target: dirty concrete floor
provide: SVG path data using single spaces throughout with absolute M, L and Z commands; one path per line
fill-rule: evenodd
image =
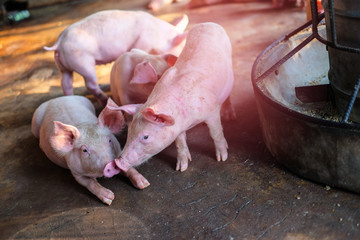
M 98 10 L 114 8 L 123 9 L 144 9 L 144 1 L 88 1 L 82 0 L 39 8 L 31 9 L 32 19 L 11 27 L 2 25 L 0 33 L 0 154 L 1 158 L 0 179 L 0 239 L 285 239 L 290 240 L 327 239 L 360 239 L 360 195 L 311 182 L 294 175 L 276 163 L 263 142 L 250 78 L 251 67 L 257 55 L 271 43 L 306 22 L 305 12 L 297 9 L 274 10 L 269 1 L 247 1 L 190 9 L 178 3 L 157 14 L 160 18 L 170 21 L 184 12 L 190 16 L 190 26 L 200 22 L 211 21 L 219 23 L 227 30 L 233 45 L 233 63 L 236 81 L 232 95 L 238 117 L 236 121 L 224 122 L 224 131 L 229 144 L 229 159 L 225 162 L 216 162 L 213 145 L 205 125 L 199 125 L 188 132 L 188 143 L 193 159 L 187 171 L 182 173 L 175 171 L 176 153 L 173 145 L 137 169 L 150 181 L 151 186 L 144 190 L 136 190 L 126 178 L 120 176 L 99 180 L 104 186 L 112 190 L 116 196 L 111 206 L 106 206 L 87 190 L 76 183 L 70 172 L 51 163 L 41 151 L 36 138 L 32 136 L 30 129 L 31 114 L 41 102 L 61 95 L 60 76 L 53 60 L 53 53 L 43 51 L 42 46 L 52 44 L 63 29 L 73 22 Z M 111 64 L 97 67 L 100 84 L 106 88 L 109 82 L 109 72 Z M 87 96 L 98 106 L 92 97 L 87 94 L 82 78 L 77 75 L 74 84 L 76 94 Z M 126 137 L 122 134 L 119 138 L 123 145 Z

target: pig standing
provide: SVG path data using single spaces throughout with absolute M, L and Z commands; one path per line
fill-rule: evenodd
M 109 110 L 109 106 L 116 107 L 118 106 L 109 99 L 108 104 L 100 114 L 97 120 L 94 107 L 87 98 L 80 96 L 65 96 L 50 100 L 40 105 L 34 113 L 32 121 L 32 131 L 34 135 L 40 139 L 40 147 L 51 161 L 62 167 L 70 169 L 76 181 L 85 187 L 102 201 L 109 206 L 114 198 L 114 193 L 100 185 L 95 178 L 102 177 L 105 165 L 111 166 L 111 170 L 113 174 L 117 174 L 120 170 L 111 165 L 112 160 L 119 155 L 121 150 L 119 143 L 113 134 L 120 131 L 123 123 L 123 117 L 120 111 L 117 113 Z M 148 181 L 133 168 L 126 174 L 137 188 L 143 188 L 149 185 Z
M 71 25 L 61 33 L 56 43 L 51 47 L 43 47 L 47 50 L 54 50 L 56 63 L 62 75 L 61 84 L 65 95 L 73 95 L 73 72 L 75 71 L 84 77 L 85 84 L 89 92 L 95 96 L 105 106 L 107 100 L 107 96 L 98 86 L 97 81 L 95 64 L 105 64 L 113 61 L 118 58 L 121 54 L 133 48 L 138 48 L 150 53 L 158 54 L 165 53 L 171 53 L 178 55 L 182 50 L 187 33 L 184 31 L 189 20 L 185 14 L 180 22 L 179 20 L 176 26 L 155 17 L 148 13 L 140 11 L 130 11 L 108 10 L 96 13 L 87 17 L 82 20 Z
M 151 92 L 155 84 L 158 80 L 169 67 L 174 65 L 177 59 L 177 57 L 171 54 L 159 55 L 152 55 L 138 49 L 132 49 L 132 50 L 121 55 L 115 62 L 112 68 L 110 82 L 112 99 L 118 104 L 123 105 L 137 103 L 144 103 Z
M 155 86 L 146 103 L 142 105 L 127 105 L 111 109 L 122 110 L 128 113 L 134 114 L 133 119 L 128 128 L 128 135 L 126 144 L 120 157 L 114 160 L 116 164 L 124 173 L 133 167 L 139 165 L 168 146 L 175 140 L 177 151 L 177 163 L 176 170 L 185 171 L 191 158 L 186 141 L 186 130 L 204 121 L 209 128 L 211 136 L 214 142 L 216 151 L 216 160 L 227 161 L 228 154 L 227 150 L 228 146 L 223 134 L 220 116 L 221 105 L 229 96 L 232 89 L 234 77 L 232 66 L 232 50 L 230 41 L 225 31 L 220 25 L 213 23 L 204 23 L 196 25 L 189 31 L 186 44 L 175 65 L 167 70 Z

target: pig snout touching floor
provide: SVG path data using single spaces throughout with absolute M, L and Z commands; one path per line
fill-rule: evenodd
M 103 177 L 103 170 L 108 163 L 112 163 L 114 158 L 119 156 L 121 150 L 120 145 L 114 134 L 121 130 L 124 120 L 121 112 L 110 111 L 108 107 L 118 107 L 110 98 L 107 105 L 100 114 L 97 119 L 94 107 L 90 101 L 86 98 L 81 96 L 65 96 L 50 100 L 40 105 L 34 113 L 32 121 L 32 131 L 35 136 L 39 138 L 40 143 L 40 147 L 51 161 L 60 166 L 69 169 L 78 183 L 85 187 L 103 202 L 110 205 L 114 197 L 114 193 L 100 185 L 95 178 Z M 131 181 L 140 184 L 146 181 L 136 171 L 132 170 L 127 175 Z M 112 175 L 120 173 L 120 169 L 114 168 Z
M 177 59 L 177 57 L 171 54 L 155 55 L 150 54 L 138 49 L 132 49 L 132 50 L 121 55 L 115 62 L 112 68 L 110 80 L 111 92 L 112 97 L 116 103 L 120 105 L 144 103 L 151 92 L 155 84 L 162 75 L 169 67 L 174 65 Z
M 178 56 L 183 48 L 187 34 L 185 31 L 189 18 L 185 15 L 174 25 L 155 17 L 148 13 L 141 11 L 106 10 L 93 14 L 71 25 L 61 33 L 56 43 L 51 47 L 44 47 L 45 50 L 49 50 L 55 51 L 55 61 L 62 75 L 61 84 L 65 95 L 73 95 L 73 72 L 76 72 L 83 76 L 87 90 L 92 94 L 105 106 L 107 99 L 107 95 L 98 87 L 95 65 L 109 63 L 115 60 L 122 54 L 134 48 L 138 48 L 150 53 L 158 54 L 171 53 Z
M 194 26 L 189 32 L 185 46 L 174 66 L 169 68 L 160 79 L 144 104 L 125 105 L 113 110 L 122 111 L 133 115 L 133 119 L 129 126 L 127 141 L 119 158 L 115 158 L 115 163 L 122 171 L 126 172 L 144 162 L 152 156 L 158 153 L 175 141 L 177 152 L 177 170 L 184 171 L 188 168 L 188 162 L 191 157 L 186 141 L 186 131 L 201 122 L 205 122 L 209 128 L 215 147 L 217 161 L 227 161 L 228 153 L 228 145 L 224 137 L 220 116 L 221 106 L 229 97 L 233 86 L 234 76 L 232 66 L 232 51 L 230 41 L 225 31 L 220 25 L 213 23 L 202 23 Z

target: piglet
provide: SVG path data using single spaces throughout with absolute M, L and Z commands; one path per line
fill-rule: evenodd
M 32 132 L 40 141 L 40 147 L 51 161 L 64 168 L 68 168 L 78 183 L 85 187 L 102 201 L 109 206 L 114 198 L 114 193 L 100 185 L 95 178 L 112 175 L 119 173 L 120 171 L 112 162 L 115 157 L 119 156 L 121 149 L 119 143 L 113 134 L 121 130 L 123 122 L 123 116 L 121 112 L 110 111 L 108 107 L 118 107 L 110 98 L 107 105 L 100 114 L 98 119 L 96 116 L 94 107 L 90 101 L 86 98 L 81 96 L 64 96 L 47 101 L 40 105 L 34 113 L 32 120 Z M 126 175 L 132 182 L 136 186 L 141 189 L 149 185 L 148 181 L 133 168 Z
M 84 77 L 85 84 L 89 92 L 95 96 L 104 106 L 107 100 L 107 96 L 98 86 L 95 68 L 95 64 L 105 64 L 114 61 L 122 54 L 134 48 L 138 48 L 150 53 L 158 54 L 167 53 L 172 53 L 178 56 L 182 49 L 188 32 L 184 32 L 188 22 L 188 18 L 185 14 L 175 26 L 148 13 L 141 11 L 106 10 L 95 13 L 67 27 L 60 35 L 56 43 L 51 47 L 44 47 L 45 50 L 54 50 L 56 63 L 62 75 L 61 84 L 65 95 L 73 95 L 73 72 L 75 71 Z
M 229 96 L 233 86 L 234 76 L 232 66 L 232 50 L 230 41 L 225 31 L 220 25 L 213 23 L 202 23 L 196 25 L 189 31 L 186 44 L 175 65 L 166 71 L 157 83 L 145 104 L 127 105 L 111 109 L 115 110 L 121 110 L 134 115 L 128 129 L 127 141 L 120 157 L 115 159 L 116 165 L 125 172 L 141 164 L 154 155 L 158 153 L 175 141 L 177 152 L 177 163 L 176 170 L 185 171 L 188 166 L 188 160 L 192 159 L 186 141 L 186 131 L 201 122 L 205 122 L 209 128 L 211 136 L 214 142 L 216 151 L 216 160 L 225 161 L 228 157 L 228 145 L 223 133 L 220 114 L 221 106 Z
M 115 102 L 120 105 L 144 103 L 151 92 L 155 84 L 162 75 L 169 67 L 174 65 L 177 59 L 177 57 L 171 54 L 155 55 L 150 54 L 138 49 L 132 49 L 132 50 L 121 55 L 115 62 L 112 68 L 110 80 L 111 92 L 112 97 Z

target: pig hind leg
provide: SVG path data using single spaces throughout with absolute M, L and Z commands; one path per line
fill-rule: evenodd
M 191 156 L 187 145 L 186 138 L 186 132 L 182 132 L 176 139 L 175 142 L 177 150 L 177 161 L 176 170 L 179 171 L 183 172 L 184 171 L 188 168 L 188 163 L 189 159 L 191 162 Z
M 61 74 L 62 74 L 61 85 L 65 96 L 69 96 L 73 95 L 73 72 L 67 71 L 62 71 Z
M 218 111 L 212 115 L 209 119 L 205 121 L 209 129 L 210 133 L 211 136 L 214 142 L 216 151 L 216 157 L 217 161 L 226 161 L 228 157 L 228 151 L 227 153 L 228 146 L 227 142 L 224 136 L 220 116 L 220 111 Z
M 102 106 L 106 106 L 107 101 L 108 97 L 107 96 L 100 88 L 98 84 L 96 75 L 95 62 L 92 63 L 88 61 L 78 61 L 82 63 L 82 65 L 75 68 L 78 73 L 83 76 L 87 90 L 99 100 L 102 105 Z
M 60 59 L 60 53 L 57 51 L 56 50 L 54 54 L 55 56 L 55 61 L 57 66 L 61 73 L 61 84 L 64 94 L 64 95 L 69 96 L 73 95 L 73 72 L 67 69 L 66 68 L 61 62 Z
M 221 116 L 227 121 L 231 120 L 235 120 L 236 118 L 236 113 L 230 100 L 230 96 L 229 96 L 222 105 L 221 112 Z

